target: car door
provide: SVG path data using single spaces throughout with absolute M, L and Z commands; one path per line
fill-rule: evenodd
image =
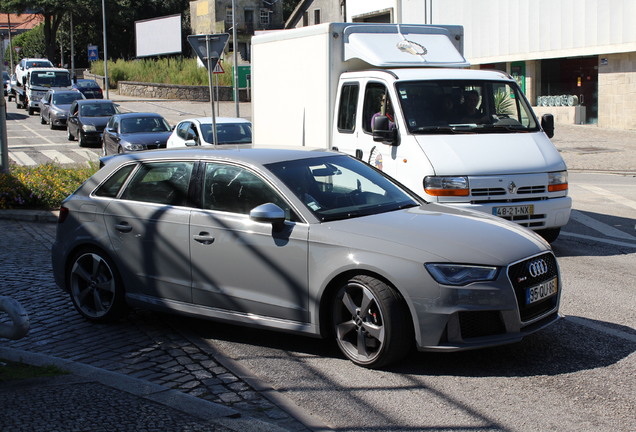
M 119 138 L 118 132 L 119 128 L 120 120 L 119 116 L 112 116 L 108 122 L 104 130 L 102 139 L 103 143 L 103 153 L 106 155 L 117 153 Z
M 201 191 L 202 209 L 194 209 L 191 215 L 190 234 L 193 302 L 215 308 L 255 316 L 270 317 L 300 322 L 308 322 L 307 275 L 308 225 L 303 223 L 268 182 L 248 169 L 228 164 L 210 162 L 205 165 Z M 286 210 L 288 220 L 280 231 L 273 229 L 272 224 L 252 221 L 248 215 L 251 208 L 271 201 Z
M 71 135 L 75 137 L 79 137 L 79 120 L 78 116 L 79 112 L 79 106 L 77 101 L 73 101 L 69 110 L 69 116 L 67 120 L 67 129 L 69 136 Z
M 46 123 L 50 121 L 50 106 L 52 99 L 52 94 L 49 90 L 40 101 L 40 115 L 42 124 Z
M 126 286 L 127 294 L 145 301 L 157 302 L 159 298 L 185 302 L 191 302 L 191 280 L 189 259 L 190 251 L 189 221 L 191 209 L 185 205 L 194 164 L 190 161 L 162 161 L 141 164 L 136 170 L 119 198 L 112 201 L 104 211 L 104 218 L 110 240 L 120 263 L 119 268 Z

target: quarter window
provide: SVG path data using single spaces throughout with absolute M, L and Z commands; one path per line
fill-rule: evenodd
M 341 91 L 340 100 L 338 111 L 338 120 L 337 127 L 340 132 L 353 132 L 355 128 L 356 113 L 359 90 L 359 85 L 355 82 L 350 84 L 344 84 Z

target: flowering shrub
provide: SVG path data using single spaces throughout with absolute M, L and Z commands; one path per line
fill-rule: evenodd
M 54 163 L 49 163 L 32 167 L 20 166 L 11 163 L 8 172 L 0 172 L 0 209 L 30 209 L 53 210 L 58 209 L 62 201 L 75 190 L 98 169 L 97 165 L 67 167 Z

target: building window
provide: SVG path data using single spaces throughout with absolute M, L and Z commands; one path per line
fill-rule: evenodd
M 269 25 L 270 21 L 270 13 L 269 9 L 261 9 L 260 12 L 260 23 L 262 26 L 266 26 Z
M 303 27 L 305 27 L 309 25 L 309 23 L 308 12 L 304 12 L 303 17 Z
M 232 7 L 227 7 L 226 10 L 225 22 L 231 25 L 233 21 Z
M 321 10 L 318 9 L 314 10 L 314 24 L 316 25 L 321 23 L 321 16 L 320 11 Z

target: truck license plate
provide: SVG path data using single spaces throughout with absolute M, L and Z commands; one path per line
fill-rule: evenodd
M 526 290 L 526 304 L 531 304 L 537 302 L 553 295 L 557 293 L 557 279 L 556 277 L 548 281 L 542 283 L 536 286 L 531 287 Z
M 527 216 L 534 214 L 534 205 L 522 205 L 520 206 L 516 206 L 494 207 L 492 210 L 492 214 L 501 217 Z

